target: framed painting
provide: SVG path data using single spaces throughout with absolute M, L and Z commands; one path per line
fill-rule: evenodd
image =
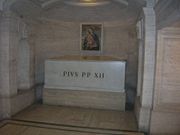
M 102 51 L 102 45 L 103 29 L 103 25 L 99 23 L 82 23 L 80 27 L 80 47 L 81 51 L 100 51 L 98 52 Z

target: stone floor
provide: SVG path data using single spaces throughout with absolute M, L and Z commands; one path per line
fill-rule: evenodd
M 88 109 L 72 107 L 54 106 L 36 104 L 24 110 L 16 115 L 10 120 L 6 120 L 0 129 L 0 135 L 103 135 L 107 134 L 109 135 L 113 134 L 126 135 L 143 135 L 143 133 L 137 133 L 137 126 L 135 118 L 133 112 L 125 112 L 105 110 Z
M 13 117 L 13 119 L 20 120 L 49 123 L 56 124 L 69 125 L 73 126 L 88 127 L 100 128 L 111 129 L 119 129 L 124 130 L 137 131 L 137 126 L 135 118 L 133 112 L 128 112 L 112 111 L 106 110 L 88 109 L 73 107 L 56 106 L 40 105 L 34 105 L 29 108 L 21 112 Z

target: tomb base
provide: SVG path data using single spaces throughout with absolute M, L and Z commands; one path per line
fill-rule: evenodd
M 93 90 L 95 91 L 81 90 L 74 90 L 58 89 L 54 89 L 44 88 L 43 93 L 43 103 L 49 105 L 57 105 L 72 106 L 88 108 L 102 109 L 115 110 L 125 111 L 125 106 L 126 96 L 125 92 L 121 92 L 103 91 L 99 91 Z

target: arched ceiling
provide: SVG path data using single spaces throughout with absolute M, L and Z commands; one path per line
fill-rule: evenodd
M 104 2 L 104 4 L 100 4 L 95 6 L 84 6 L 76 4 L 71 4 L 74 3 L 81 3 L 83 0 L 15 0 L 15 2 L 11 5 L 11 9 L 15 12 L 20 16 L 26 18 L 41 20 L 42 19 L 66 21 L 78 21 L 83 22 L 81 21 L 87 22 L 87 21 L 91 22 L 104 21 L 123 21 L 126 23 L 134 23 L 136 20 L 140 10 L 145 5 L 145 1 L 143 0 L 96 0 L 97 2 L 102 3 Z M 67 3 L 69 2 L 70 4 Z

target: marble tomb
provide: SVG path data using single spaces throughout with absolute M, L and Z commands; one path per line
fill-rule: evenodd
M 125 96 L 126 98 L 125 89 L 125 73 L 126 61 L 117 58 L 106 56 L 60 56 L 62 57 L 49 59 L 45 61 L 45 82 L 43 94 L 43 103 L 53 105 L 63 105 L 84 107 L 91 108 L 107 109 L 118 110 L 125 110 Z

